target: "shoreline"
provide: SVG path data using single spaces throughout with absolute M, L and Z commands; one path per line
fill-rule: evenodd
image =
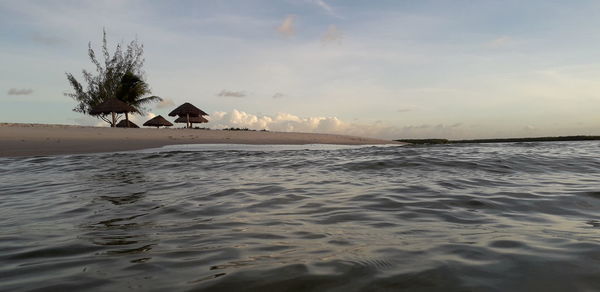
M 59 155 L 110 152 L 129 151 L 163 147 L 169 145 L 196 144 L 233 144 L 278 145 L 326 144 L 347 145 L 362 145 L 405 144 L 397 141 L 343 135 L 287 132 L 243 131 L 212 130 L 176 128 L 137 128 L 117 128 L 68 125 L 40 124 L 8 123 L 0 123 L 0 157 L 15 157 Z

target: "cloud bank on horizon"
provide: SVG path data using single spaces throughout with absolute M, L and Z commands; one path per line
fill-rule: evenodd
M 102 29 L 106 27 L 110 46 L 136 38 L 145 46 L 147 80 L 154 94 L 165 98 L 162 103 L 154 105 L 152 113 L 165 115 L 178 104 L 189 101 L 208 112 L 216 113 L 209 124 L 288 131 L 316 131 L 387 138 L 416 137 L 464 138 L 549 135 L 600 134 L 600 54 L 600 42 L 596 29 L 600 24 L 600 2 L 590 0 L 574 2 L 522 1 L 381 1 L 375 2 L 322 0 L 260 1 L 209 1 L 180 1 L 175 3 L 124 1 L 34 1 L 0 2 L 1 68 L 0 120 L 14 122 L 68 123 L 75 121 L 90 121 L 71 111 L 75 103 L 62 94 L 69 89 L 64 73 L 93 68 L 87 57 L 88 41 L 96 48 L 100 45 Z
M 336 117 L 301 117 L 287 113 L 278 113 L 274 116 L 249 114 L 245 112 L 235 109 L 229 112 L 216 112 L 211 115 L 209 125 L 213 128 L 219 129 L 228 128 L 246 128 L 260 130 L 264 129 L 269 131 L 290 132 L 322 133 L 339 134 L 355 136 L 372 137 L 376 137 L 390 139 L 396 139 L 400 137 L 412 136 L 420 138 L 435 136 L 456 137 L 461 133 L 460 124 L 456 124 L 448 126 L 443 124 L 435 125 L 429 125 L 407 126 L 400 128 L 383 124 L 380 122 L 368 125 L 364 124 L 360 124 L 343 121 Z

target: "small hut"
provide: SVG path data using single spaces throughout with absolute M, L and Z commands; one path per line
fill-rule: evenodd
M 189 103 L 186 102 L 169 113 L 169 116 L 173 116 L 171 117 L 177 116 L 185 118 L 186 123 L 186 127 L 191 127 L 190 118 L 196 117 L 207 116 L 209 115 L 205 112 Z
M 158 128 L 162 126 L 168 127 L 173 126 L 173 124 L 160 115 L 157 116 L 147 121 L 143 124 L 143 126 L 156 127 Z
M 127 120 L 122 120 L 116 124 L 116 127 L 123 128 L 139 128 L 139 126 L 132 122 Z
M 196 116 L 198 117 L 189 117 L 180 117 L 175 120 L 175 123 L 189 123 L 189 127 L 193 127 L 193 123 L 207 123 L 208 121 L 207 119 L 201 116 Z
M 116 114 L 121 113 L 125 113 L 126 117 L 126 121 L 128 121 L 128 112 L 137 112 L 137 110 L 128 104 L 116 98 L 110 98 L 99 104 L 93 108 L 90 112 L 91 115 L 111 114 L 112 118 L 111 127 L 116 127 Z

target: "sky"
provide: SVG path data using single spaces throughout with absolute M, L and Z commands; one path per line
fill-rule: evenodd
M 145 77 L 154 94 L 164 99 L 163 103 L 153 105 L 146 115 L 133 118 L 139 124 L 155 114 L 165 116 L 180 103 L 189 102 L 210 114 L 207 126 L 212 128 L 243 127 L 260 130 L 337 133 L 390 139 L 405 138 L 475 138 L 571 135 L 600 135 L 600 17 L 600 1 L 498 0 L 386 0 L 374 1 L 334 0 L 78 1 L 0 1 L 0 122 L 42 123 L 96 125 L 103 121 L 71 111 L 76 103 L 63 93 L 71 91 L 65 73 L 73 73 L 80 81 L 82 69 L 94 69 L 87 55 L 88 42 L 99 49 L 104 28 L 110 47 L 136 39 L 144 45 Z

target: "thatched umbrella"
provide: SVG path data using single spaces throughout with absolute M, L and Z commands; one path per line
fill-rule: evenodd
M 128 122 L 128 112 L 137 112 L 137 110 L 128 104 L 116 98 L 110 98 L 99 104 L 93 108 L 90 112 L 91 115 L 110 114 L 112 115 L 112 120 L 111 127 L 116 127 L 116 113 L 126 113 L 126 119 Z
M 142 125 L 145 126 L 150 126 L 159 128 L 161 126 L 165 126 L 165 127 L 169 126 L 173 126 L 173 124 L 160 115 L 157 116 L 147 121 Z
M 186 127 L 190 127 L 190 118 L 193 117 L 207 116 L 209 115 L 205 112 L 189 103 L 186 102 L 169 113 L 169 116 L 176 116 L 185 117 L 187 122 Z
M 189 123 L 191 128 L 193 123 L 207 123 L 208 121 L 207 119 L 201 116 L 193 117 L 181 117 L 181 116 L 175 120 L 175 123 Z
M 116 124 L 116 127 L 123 128 L 139 128 L 139 126 L 132 122 L 128 120 L 121 120 L 120 122 Z

